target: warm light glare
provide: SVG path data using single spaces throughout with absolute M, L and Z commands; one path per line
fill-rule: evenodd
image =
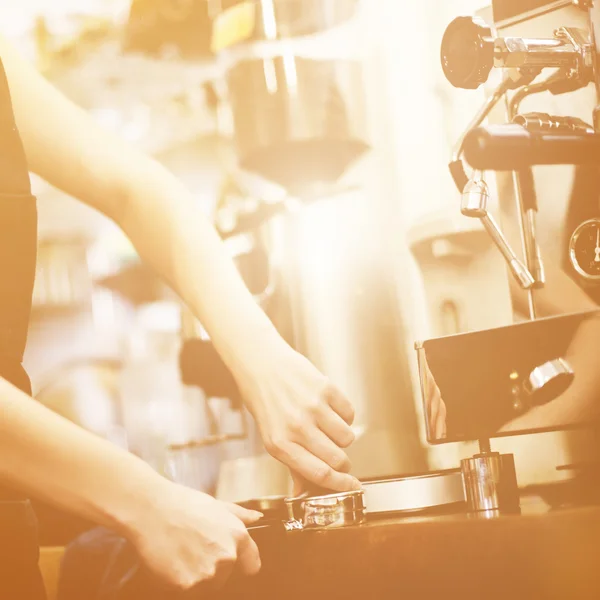
M 291 92 L 297 90 L 298 84 L 296 65 L 296 60 L 294 56 L 290 53 L 285 53 L 282 58 L 283 58 L 283 65 L 288 88 Z
M 272 94 L 276 94 L 278 89 L 277 82 L 277 77 L 276 73 L 275 66 L 273 59 L 265 59 L 263 62 L 263 66 L 266 84 L 268 91 Z
M 273 40 L 277 39 L 277 26 L 276 22 L 274 5 L 273 0 L 262 0 L 263 22 L 264 29 L 265 31 L 265 35 L 268 40 Z

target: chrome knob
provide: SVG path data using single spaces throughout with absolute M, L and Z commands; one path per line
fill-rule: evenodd
M 564 358 L 559 358 L 547 362 L 533 369 L 522 385 L 530 405 L 542 405 L 547 403 L 561 395 L 569 388 L 573 381 L 575 376 L 574 372 Z

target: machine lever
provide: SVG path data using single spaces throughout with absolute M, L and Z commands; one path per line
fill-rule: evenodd
M 589 133 L 585 134 L 547 133 L 540 134 L 532 133 L 523 126 L 516 123 L 501 125 L 491 125 L 474 129 L 465 138 L 465 158 L 472 167 L 479 170 L 506 171 L 520 171 L 536 165 L 561 165 L 600 166 L 600 134 Z
M 464 216 L 479 218 L 488 234 L 503 256 L 513 276 L 524 290 L 529 290 L 535 283 L 535 279 L 525 265 L 520 261 L 492 216 L 487 209 L 489 194 L 487 184 L 481 179 L 473 179 L 467 185 L 463 193 L 461 211 Z

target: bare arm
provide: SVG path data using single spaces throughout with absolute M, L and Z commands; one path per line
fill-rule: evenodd
M 80 428 L 37 403 L 4 380 L 0 378 L 0 480 L 96 523 L 109 527 L 130 540 L 147 566 L 169 585 L 185 589 L 214 577 L 226 577 L 237 559 L 243 572 L 254 575 L 260 567 L 259 551 L 243 525 L 257 521 L 260 514 L 220 503 L 206 495 L 169 482 L 150 469 L 144 462 Z
M 354 412 L 348 400 L 307 361 L 287 345 L 251 296 L 211 224 L 207 221 L 190 192 L 172 175 L 155 161 L 143 155 L 97 125 L 82 111 L 55 89 L 5 41 L 0 39 L 0 52 L 7 74 L 13 100 L 15 116 L 31 169 L 56 187 L 98 209 L 119 224 L 145 260 L 170 283 L 204 325 L 217 349 L 238 380 L 249 409 L 256 418 L 267 449 L 295 472 L 322 486 L 342 490 L 358 488 L 359 482 L 346 473 L 351 467 L 343 449 L 353 441 L 352 423 Z
M 99 126 L 83 111 L 53 87 L 4 40 L 0 40 L 0 51 L 8 76 L 16 120 L 31 170 L 53 185 L 97 209 L 119 224 L 144 259 L 173 286 L 203 324 L 229 366 L 237 370 L 248 368 L 255 354 L 254 340 L 277 339 L 273 326 L 256 304 L 243 283 L 214 230 L 187 189 L 157 162 L 130 147 L 119 138 Z
M 89 433 L 47 409 L 4 380 L 0 380 L 0 479 L 14 487 L 95 522 L 125 533 L 135 514 L 143 512 L 153 489 L 161 487 L 162 479 L 138 458 Z

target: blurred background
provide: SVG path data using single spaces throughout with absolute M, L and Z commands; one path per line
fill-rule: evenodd
M 357 410 L 357 440 L 350 452 L 357 477 L 372 478 L 458 467 L 460 458 L 474 453 L 472 444 L 426 445 L 414 345 L 419 340 L 510 324 L 515 318 L 505 265 L 477 220 L 460 216 L 460 199 L 447 168 L 452 148 L 487 94 L 454 90 L 444 78 L 438 55 L 445 27 L 455 16 L 484 10 L 489 3 L 472 0 L 249 0 L 25 0 L 0 5 L 2 29 L 53 83 L 97 120 L 164 164 L 186 183 L 225 240 L 248 286 L 287 339 L 314 362 L 351 398 Z M 226 499 L 239 500 L 286 493 L 289 478 L 283 469 L 266 455 L 234 386 L 211 349 L 210 340 L 173 294 L 142 265 L 125 237 L 106 219 L 34 177 L 40 215 L 39 261 L 26 363 L 38 399 L 57 412 L 138 455 L 171 478 Z M 516 453 L 521 481 L 529 483 L 556 477 L 556 465 L 569 460 L 568 433 L 498 441 L 498 446 Z M 562 215 L 548 213 L 543 233 L 550 242 L 561 228 Z M 569 183 L 541 205 L 566 206 Z

